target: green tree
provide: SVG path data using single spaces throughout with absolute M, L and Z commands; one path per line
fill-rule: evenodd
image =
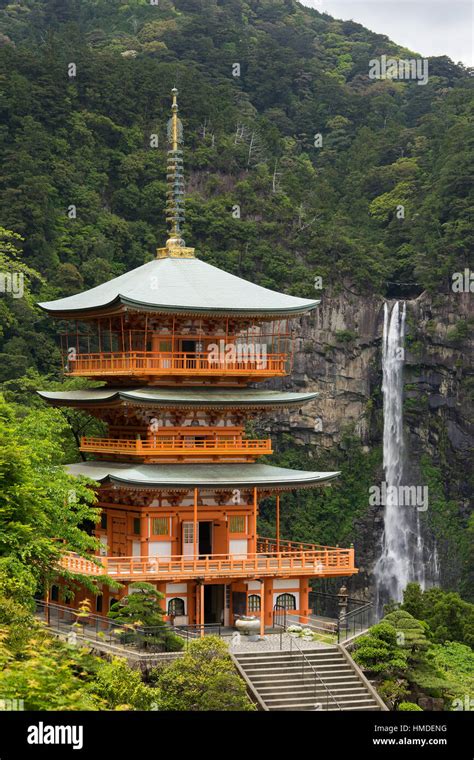
M 397 632 L 397 640 L 400 646 L 409 651 L 410 657 L 414 657 L 415 653 L 423 651 L 427 649 L 429 644 L 427 637 L 427 633 L 429 630 L 428 625 L 414 618 L 408 611 L 398 609 L 384 616 L 383 622 L 393 625 Z
M 105 701 L 109 708 L 115 710 L 151 710 L 157 701 L 157 691 L 143 683 L 140 671 L 134 670 L 129 667 L 125 660 L 115 658 L 110 662 L 104 662 L 97 670 L 96 676 L 90 685 L 90 692 Z
M 423 620 L 423 610 L 424 606 L 423 601 L 423 593 L 419 583 L 409 582 L 403 592 L 403 602 L 400 608 L 411 614 L 415 618 L 419 620 Z
M 67 428 L 66 420 L 54 410 L 36 410 L 21 414 L 0 396 L 0 460 L 2 487 L 0 491 L 0 558 L 5 569 L 21 569 L 18 589 L 12 590 L 17 595 L 23 590 L 23 602 L 30 598 L 32 590 L 37 590 L 53 578 L 62 577 L 65 581 L 74 577 L 61 567 L 60 560 L 65 551 L 73 551 L 84 556 L 97 546 L 97 541 L 83 529 L 87 522 L 97 523 L 100 511 L 93 505 L 96 496 L 86 482 L 70 477 L 61 465 L 63 456 L 61 443 Z M 93 582 L 84 578 L 90 588 L 94 588 Z
M 186 652 L 158 675 L 157 682 L 159 693 L 159 709 L 167 711 L 171 710 L 188 711 L 248 711 L 254 709 L 246 693 L 245 684 L 236 673 L 225 643 L 217 637 L 207 636 L 202 639 L 192 642 Z
M 111 606 L 108 616 L 117 623 L 161 627 L 165 625 L 163 618 L 163 610 L 160 602 L 164 597 L 162 593 L 158 591 L 154 585 L 146 582 L 135 582 L 128 585 L 129 593 Z
M 438 587 L 433 587 L 423 591 L 413 583 L 407 587 L 407 602 L 404 598 L 401 610 L 416 607 L 418 617 L 428 625 L 431 637 L 435 642 L 442 643 L 448 641 L 455 641 L 466 644 L 474 648 L 474 604 L 463 600 L 458 593 L 445 591 Z
M 137 641 L 143 645 L 162 644 L 169 652 L 181 649 L 184 643 L 182 639 L 173 633 L 172 629 L 163 620 L 163 610 L 160 602 L 164 597 L 162 593 L 158 591 L 154 585 L 146 582 L 136 582 L 128 585 L 129 593 L 113 604 L 108 614 L 111 619 L 118 623 L 123 624 L 124 628 L 120 634 L 122 642 L 131 641 Z
M 357 640 L 354 655 L 355 661 L 367 671 L 388 676 L 403 672 L 407 668 L 408 658 L 407 654 L 400 646 L 397 639 L 397 632 L 393 625 L 384 621 L 370 628 L 368 633 Z
M 25 710 L 96 710 L 105 708 L 105 702 L 88 691 L 87 681 L 93 677 L 94 661 L 84 650 L 77 650 L 55 639 L 36 624 L 31 624 L 29 628 L 28 640 L 17 657 L 9 650 L 0 654 L 0 692 L 4 698 L 23 700 Z M 0 643 L 8 634 L 5 628 L 0 626 Z M 82 678 L 77 675 L 83 673 Z

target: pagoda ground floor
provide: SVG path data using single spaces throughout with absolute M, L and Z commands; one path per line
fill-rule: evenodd
M 300 616 L 303 623 L 311 613 L 309 606 L 309 593 L 310 589 L 308 577 L 294 577 L 288 578 L 264 577 L 266 578 L 249 580 L 226 578 L 217 582 L 191 579 L 177 582 L 151 582 L 163 596 L 161 603 L 164 614 L 164 619 L 175 625 L 209 625 L 232 626 L 238 616 L 245 615 L 258 617 L 261 621 L 261 631 L 274 625 L 274 614 L 281 614 L 284 609 L 293 616 Z M 118 591 L 113 591 L 104 585 L 101 589 L 101 593 L 97 596 L 85 590 L 78 591 L 72 601 L 66 604 L 73 609 L 78 607 L 82 601 L 89 598 L 91 605 L 91 612 L 105 616 L 113 603 L 129 593 L 129 583 L 122 581 L 122 588 Z M 53 585 L 50 592 L 49 601 L 64 604 L 60 587 Z

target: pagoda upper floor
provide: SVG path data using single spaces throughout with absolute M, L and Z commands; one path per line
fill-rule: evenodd
M 314 308 L 319 302 L 278 293 L 241 279 L 195 258 L 180 258 L 171 250 L 169 257 L 159 258 L 111 281 L 83 293 L 39 305 L 50 314 L 62 320 L 64 325 L 61 335 L 64 374 L 104 380 L 113 385 L 129 385 L 131 378 L 145 385 L 215 385 L 244 386 L 249 383 L 289 375 L 292 363 L 295 321 L 302 314 Z
M 120 390 L 98 388 L 79 391 L 40 392 L 41 396 L 53 406 L 67 405 L 82 409 L 101 420 L 103 431 L 94 425 L 93 435 L 85 433 L 80 441 L 80 450 L 101 460 L 156 464 L 175 463 L 233 462 L 253 462 L 259 457 L 273 453 L 271 438 L 256 437 L 255 433 L 263 419 L 262 413 L 307 403 L 317 397 L 316 393 L 287 393 L 249 389 L 167 389 L 149 388 Z

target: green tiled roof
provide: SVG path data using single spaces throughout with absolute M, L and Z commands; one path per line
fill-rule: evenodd
M 276 292 L 240 278 L 196 258 L 183 259 L 173 258 L 164 258 L 151 261 L 131 271 L 89 290 L 54 301 L 39 303 L 40 307 L 52 315 L 79 316 L 107 310 L 121 305 L 142 310 L 177 313 L 212 314 L 224 314 L 250 316 L 295 315 L 309 311 L 318 305 L 319 301 L 300 298 Z
M 227 488 L 270 487 L 288 489 L 311 487 L 327 483 L 338 476 L 340 472 L 317 472 L 301 471 L 261 464 L 198 464 L 194 465 L 182 464 L 150 465 L 131 466 L 125 463 L 104 462 L 95 461 L 66 465 L 67 472 L 75 476 L 83 476 L 99 482 L 109 481 L 118 486 L 153 488 L 174 488 L 187 489 L 196 487 L 203 488 Z

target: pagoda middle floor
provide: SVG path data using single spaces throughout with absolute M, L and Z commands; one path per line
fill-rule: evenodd
M 94 532 L 101 545 L 101 553 L 89 560 L 69 553 L 62 560 L 63 567 L 71 572 L 99 578 L 106 575 L 121 584 L 120 591 L 110 591 L 106 584 L 100 585 L 101 594 L 95 597 L 84 589 L 75 597 L 74 606 L 87 597 L 91 599 L 94 611 L 105 615 L 113 602 L 128 593 L 128 585 L 136 581 L 149 581 L 162 593 L 165 618 L 176 624 L 213 624 L 232 625 L 238 615 L 252 615 L 261 618 L 261 628 L 272 626 L 274 610 L 283 608 L 305 619 L 310 613 L 308 598 L 311 578 L 347 577 L 356 573 L 353 549 L 287 541 L 280 537 L 280 513 L 285 507 L 283 493 L 289 490 L 326 484 L 340 473 L 299 471 L 259 464 L 171 465 L 143 465 L 135 467 L 128 464 L 96 461 L 71 465 L 67 468 L 74 476 L 84 475 L 99 482 L 98 498 L 103 517 Z M 276 510 L 276 537 L 268 538 L 257 535 L 257 517 L 262 500 L 271 498 L 270 508 Z

